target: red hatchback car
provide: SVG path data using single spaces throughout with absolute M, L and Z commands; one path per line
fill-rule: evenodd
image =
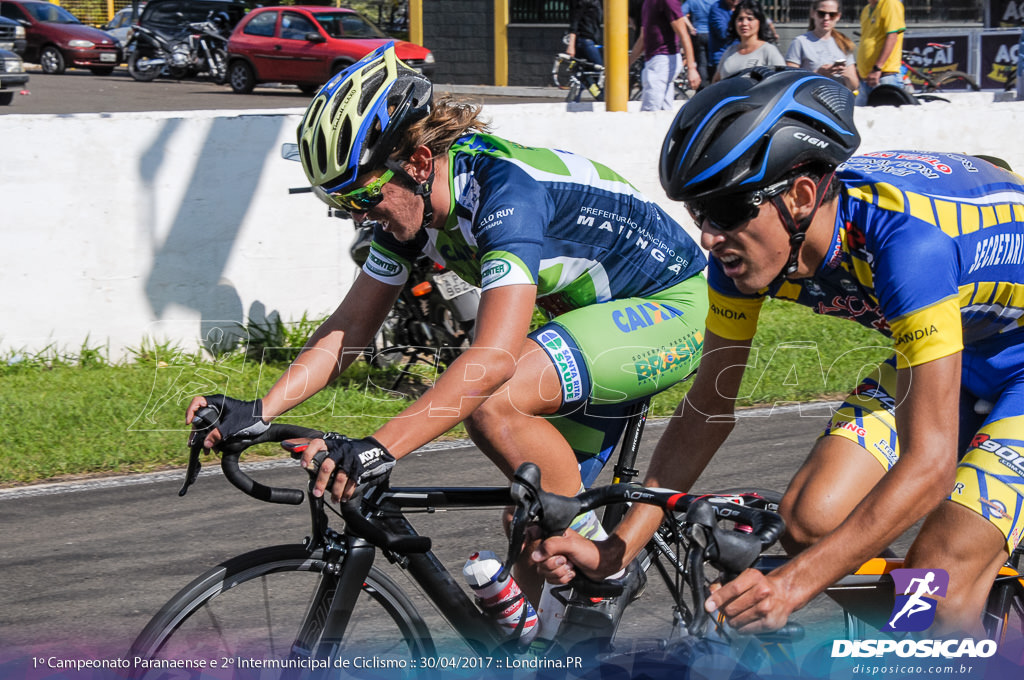
M 382 45 L 392 40 L 361 15 L 351 9 L 316 6 L 279 6 L 259 8 L 252 11 L 234 28 L 228 44 L 228 82 L 236 93 L 249 93 L 258 82 L 273 82 L 296 84 L 304 93 L 312 94 L 333 75 Z M 434 57 L 428 49 L 410 42 L 395 40 L 397 56 L 409 65 L 429 76 L 434 70 Z
M 24 59 L 29 62 L 39 63 L 46 74 L 61 74 L 69 67 L 79 67 L 88 68 L 97 75 L 109 75 L 122 60 L 122 48 L 118 41 L 102 30 L 82 24 L 78 19 L 64 8 L 46 1 L 30 0 L 0 0 L 0 14 L 25 26 L 27 43 Z

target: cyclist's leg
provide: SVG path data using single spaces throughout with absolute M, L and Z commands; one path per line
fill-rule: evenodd
M 603 65 L 603 61 L 601 52 L 596 45 L 593 40 L 587 39 L 579 39 L 577 42 L 577 55 L 587 60 L 599 65 Z
M 792 555 L 815 543 L 841 523 L 895 462 L 898 456 L 893 410 L 896 379 L 894 358 L 878 366 L 875 372 L 861 383 L 834 414 L 825 431 L 815 444 L 808 458 L 794 477 L 780 505 L 780 511 L 786 522 L 787 532 L 782 543 Z
M 939 633 L 963 631 L 980 634 L 982 613 L 995 574 L 1019 542 L 1024 531 L 1024 347 L 1011 338 L 1002 350 L 983 357 L 968 349 L 964 352 L 965 388 L 994 404 L 980 428 L 961 428 L 961 440 L 973 434 L 973 438 L 958 449 L 964 453 L 957 470 L 956 483 L 948 501 L 944 502 L 928 517 L 907 557 L 907 567 L 940 567 L 950 572 L 949 592 L 938 604 L 935 629 Z
M 530 335 L 511 380 L 472 414 L 466 425 L 476 444 L 509 476 L 521 462 L 530 461 L 540 465 L 545 489 L 570 496 L 580 491 L 580 474 L 574 450 L 549 420 L 535 416 L 569 415 L 594 403 L 600 406 L 635 400 L 660 391 L 685 378 L 697 364 L 702 347 L 702 333 L 707 312 L 706 281 L 698 275 L 653 297 L 609 301 L 564 313 Z M 526 592 L 533 593 L 527 572 L 520 571 L 520 584 Z

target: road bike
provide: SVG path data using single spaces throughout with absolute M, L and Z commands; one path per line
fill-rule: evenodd
M 803 626 L 793 623 L 767 636 L 736 636 L 720 618 L 706 616 L 703 606 L 712 582 L 726 580 L 751 565 L 767 573 L 781 566 L 788 557 L 767 552 L 784 527 L 776 513 L 780 495 L 770 491 L 734 490 L 708 496 L 645 488 L 629 483 L 639 472 L 634 467 L 648 409 L 645 401 L 630 408 L 611 485 L 594 487 L 574 498 L 541 492 L 539 473 L 528 468 L 519 470 L 511 487 L 402 487 L 374 489 L 336 511 L 321 499 L 294 489 L 269 488 L 251 479 L 239 467 L 240 450 L 223 453 L 221 467 L 230 482 L 252 497 L 272 503 L 308 504 L 312 531 L 301 544 L 267 547 L 229 559 L 198 577 L 163 606 L 134 642 L 135 677 L 149 677 L 163 663 L 215 658 L 285 670 L 308 669 L 347 663 L 387 664 L 394 677 L 418 677 L 462 665 L 464 670 L 487 671 L 482 665 L 526 657 L 564 663 L 571 656 L 602 664 L 633 664 L 637 658 L 678 663 L 680 648 L 692 653 L 705 640 L 728 644 L 732 658 L 750 668 L 769 667 L 784 674 L 829 677 L 828 642 L 807 657 L 801 668 L 792 648 L 804 638 Z M 652 622 L 655 634 L 639 640 L 623 639 L 616 629 L 625 582 L 575 582 L 560 593 L 568 605 L 557 635 L 549 646 L 518 647 L 478 605 L 432 550 L 431 539 L 412 528 L 413 517 L 460 509 L 516 507 L 510 526 L 506 566 L 517 559 L 525 526 L 537 523 L 546 534 L 561 532 L 575 515 L 605 506 L 604 523 L 612 528 L 629 503 L 652 503 L 666 509 L 664 522 L 634 564 L 668 593 Z M 839 605 L 845 639 L 878 639 L 878 620 L 893 610 L 893 570 L 903 565 L 901 560 L 877 558 L 826 590 Z M 1018 571 L 1021 551 L 1017 549 L 994 582 L 984 619 L 987 634 L 999 643 L 1024 637 L 1024 583 Z M 438 644 L 417 603 L 424 599 L 439 612 L 455 632 L 458 653 L 453 655 L 450 639 Z M 318 431 L 275 423 L 261 439 L 268 441 L 320 435 Z M 416 585 L 409 594 L 374 561 L 380 555 Z M 183 493 L 198 476 L 200 448 L 193 446 Z M 328 510 L 346 521 L 341 532 L 331 527 Z M 601 461 L 580 472 L 589 480 Z
M 518 646 L 480 607 L 431 550 L 431 538 L 419 535 L 409 520 L 417 514 L 467 508 L 516 507 L 510 526 L 506 567 L 518 559 L 526 526 L 537 522 L 547 531 L 561 531 L 580 513 L 605 506 L 622 508 L 625 502 L 648 502 L 666 508 L 666 521 L 631 571 L 642 569 L 661 576 L 674 600 L 654 647 L 708 628 L 703 609 L 705 562 L 730 573 L 740 573 L 780 536 L 783 526 L 775 502 L 753 492 L 702 497 L 629 485 L 646 414 L 646 402 L 632 407 L 612 483 L 563 500 L 541 492 L 538 470 L 521 469 L 511 487 L 415 487 L 375 488 L 336 511 L 322 499 L 295 489 L 271 488 L 253 480 L 239 468 L 240 449 L 222 453 L 221 466 L 228 480 L 248 495 L 271 503 L 302 504 L 305 498 L 311 517 L 311 532 L 301 544 L 266 547 L 229 559 L 197 578 L 166 603 L 135 640 L 129 654 L 135 661 L 135 677 L 154 677 L 171 663 L 200 659 L 226 659 L 235 664 L 251 661 L 276 670 L 305 670 L 361 663 L 385 664 L 402 678 L 448 669 L 444 664 L 514 663 L 505 659 L 546 658 L 553 664 L 615 651 L 616 626 L 630 578 L 596 583 L 581 580 L 558 592 L 568 605 L 557 634 L 548 646 Z M 447 646 L 438 644 L 413 599 L 426 597 L 456 632 L 462 653 L 452 657 Z M 269 441 L 321 435 L 304 427 L 274 424 L 260 440 Z M 408 594 L 374 560 L 381 555 L 416 583 L 418 594 Z M 198 476 L 201 438 L 193 445 L 183 493 Z M 327 511 L 337 512 L 346 524 L 341 531 L 331 528 Z
M 552 80 L 555 87 L 566 91 L 566 102 L 579 102 L 585 90 L 596 100 L 603 100 L 605 77 L 604 66 L 563 53 L 559 53 L 555 58 L 552 68 Z M 642 94 L 642 84 L 641 80 L 642 60 L 637 60 L 630 65 L 628 80 L 629 91 L 628 99 L 632 101 L 639 100 Z
M 914 66 L 911 62 L 918 58 L 913 53 L 904 50 L 902 54 L 901 67 L 904 77 L 904 82 L 912 91 L 916 98 L 923 101 L 949 101 L 941 97 L 938 93 L 954 90 L 969 90 L 977 92 L 981 89 L 974 78 L 965 72 L 958 70 Z M 928 46 L 938 49 L 947 49 L 950 45 L 929 42 Z

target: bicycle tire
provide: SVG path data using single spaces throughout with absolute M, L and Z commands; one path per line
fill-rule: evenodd
M 139 659 L 152 662 L 159 660 L 228 660 L 228 668 L 238 668 L 241 660 L 288 660 L 301 625 L 312 605 L 310 600 L 328 566 L 320 552 L 310 555 L 302 545 L 284 545 L 260 549 L 231 558 L 202 574 L 172 597 L 145 627 L 130 647 L 129 660 L 133 662 L 132 678 L 158 677 L 168 672 L 157 663 L 139 663 Z M 349 624 L 340 656 L 411 662 L 436 654 L 430 632 L 413 604 L 392 579 L 375 567 L 371 567 Z M 313 616 L 308 618 L 322 624 L 323 616 Z M 416 670 L 409 669 L 407 677 L 415 677 Z
M 1001 646 L 1008 641 L 1019 641 L 1024 638 L 1024 588 L 1017 579 L 1008 579 L 1001 582 L 997 581 L 991 590 L 984 613 L 983 621 L 986 633 Z
M 556 55 L 552 69 L 552 80 L 555 87 L 561 90 L 567 90 L 569 87 L 570 79 L 573 74 L 574 66 L 574 61 L 571 59 L 564 59 Z
M 946 71 L 939 74 L 933 74 L 937 88 L 941 90 L 947 89 L 964 89 L 959 87 L 951 88 L 947 88 L 948 85 L 960 82 L 966 85 L 966 89 L 977 92 L 981 90 L 979 86 L 972 76 L 962 71 L 952 70 L 954 71 Z

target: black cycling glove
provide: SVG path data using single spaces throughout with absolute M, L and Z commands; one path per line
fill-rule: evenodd
M 328 486 L 333 484 L 334 478 L 338 472 L 342 472 L 358 486 L 372 486 L 381 484 L 387 480 L 396 460 L 378 441 L 371 437 L 360 439 L 352 439 L 334 432 L 327 432 L 323 438 L 327 446 L 327 450 L 318 452 L 313 459 L 318 466 L 326 458 L 330 458 L 336 465 Z
M 263 405 L 261 398 L 254 401 L 242 401 L 218 394 L 206 396 L 207 405 L 218 412 L 213 420 L 203 418 L 203 409 L 198 410 L 193 421 L 193 427 L 198 430 L 207 430 L 214 427 L 221 433 L 221 443 L 217 448 L 230 450 L 234 444 L 244 448 L 255 443 L 258 437 L 266 432 L 270 425 L 262 420 Z

